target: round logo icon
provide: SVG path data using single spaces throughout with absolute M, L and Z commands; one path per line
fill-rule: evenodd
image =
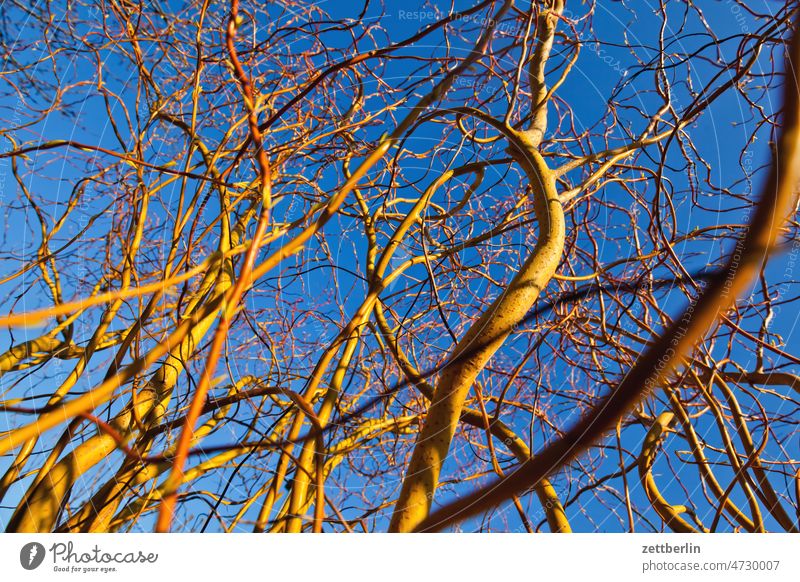
M 34 570 L 42 564 L 46 554 L 44 546 L 37 542 L 30 542 L 23 546 L 20 552 L 20 562 L 23 568 L 27 570 Z

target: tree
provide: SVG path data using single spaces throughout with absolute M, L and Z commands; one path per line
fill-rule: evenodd
M 723 2 L 706 12 L 694 3 L 594 2 L 473 0 L 448 7 L 365 2 L 363 6 L 193 1 L 181 12 L 162 2 L 85 1 L 32 6 L 7 1 L 3 19 L 0 105 L 5 111 L 0 189 L 6 224 L 2 268 L 4 334 L 0 368 L 5 430 L 0 434 L 2 518 L 7 531 L 415 531 L 450 527 L 498 531 L 798 531 L 800 469 L 794 440 L 800 380 L 792 309 L 797 297 L 797 85 L 790 46 L 798 4 Z

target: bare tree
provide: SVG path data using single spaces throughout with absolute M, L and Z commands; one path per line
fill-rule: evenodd
M 657 3 L 484 0 L 444 7 L 365 3 L 361 6 L 195 0 L 180 11 L 156 1 L 107 0 L 27 4 L 10 0 L 0 17 L 2 137 L 0 197 L 4 214 L 0 378 L 3 523 L 8 531 L 415 531 L 453 527 L 485 531 L 798 531 L 800 467 L 795 446 L 800 369 L 792 329 L 798 291 L 797 152 L 796 2 Z

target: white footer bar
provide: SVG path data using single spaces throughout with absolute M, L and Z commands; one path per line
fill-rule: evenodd
M 749 580 L 800 580 L 800 536 L 793 534 L 720 534 L 706 535 L 608 534 L 536 535 L 514 534 L 434 534 L 412 535 L 365 534 L 310 535 L 194 534 L 50 535 L 0 534 L 0 570 L 3 580 L 105 580 L 117 582 L 154 582 L 161 579 L 179 582 L 236 582 L 244 580 L 373 582 L 563 580 Z

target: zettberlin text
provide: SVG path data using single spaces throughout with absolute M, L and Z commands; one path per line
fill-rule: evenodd
M 642 553 L 645 554 L 653 553 L 658 554 L 697 554 L 701 553 L 701 549 L 699 545 L 687 543 L 681 545 L 665 543 L 654 545 L 642 545 Z

